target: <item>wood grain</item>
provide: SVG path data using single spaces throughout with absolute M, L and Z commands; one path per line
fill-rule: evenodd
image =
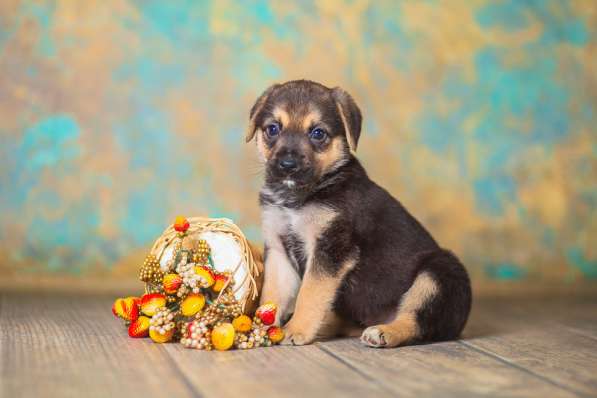
M 591 335 L 595 330 L 597 319 L 597 306 L 594 301 L 576 303 L 567 301 L 555 302 L 549 301 L 529 302 L 521 301 L 503 301 L 499 303 L 487 303 L 478 307 L 473 311 L 470 322 L 471 326 L 465 333 L 472 337 L 464 340 L 464 344 L 493 356 L 502 361 L 582 396 L 597 396 L 597 341 Z M 589 316 L 593 316 L 593 322 L 589 321 Z
M 583 335 L 597 339 L 597 300 L 586 297 L 578 297 L 580 298 L 550 299 L 536 300 L 526 299 L 520 304 L 514 307 L 508 311 L 514 316 L 521 317 L 525 316 L 538 318 L 548 322 L 552 322 Z M 490 302 L 486 306 L 491 309 Z
M 281 346 L 243 351 L 215 352 L 200 352 L 183 348 L 179 345 L 169 345 L 165 348 L 177 362 L 181 371 L 204 397 L 236 397 L 240 396 L 289 397 L 329 397 L 333 396 L 362 397 L 388 396 L 391 390 L 387 390 L 373 377 L 364 376 L 314 345 L 298 347 Z
M 185 349 L 178 344 L 157 345 L 146 339 L 129 339 L 124 325 L 110 314 L 111 298 L 94 296 L 2 293 L 0 299 L 0 397 L 132 397 L 232 397 L 253 396 L 268 397 L 395 396 L 466 397 L 471 396 L 526 397 L 534 396 L 555 397 L 597 396 L 597 301 L 593 299 L 571 300 L 490 300 L 477 302 L 462 341 L 386 349 L 365 348 L 355 339 L 334 340 L 303 347 L 279 347 L 231 352 L 207 352 Z
M 88 297 L 29 295 L 0 295 L 0 330 L 2 397 L 112 397 L 131 396 L 162 397 L 165 379 L 170 396 L 185 397 L 197 396 L 193 390 L 171 364 L 171 359 L 162 348 L 147 341 L 130 339 L 122 323 L 115 319 L 110 312 L 111 300 Z
M 542 395 L 552 397 L 573 397 L 573 394 L 501 362 L 483 353 L 476 351 L 457 342 L 451 342 L 386 349 L 366 349 L 354 338 L 323 343 L 323 347 L 362 372 L 376 379 L 396 394 L 406 397 L 436 396 L 473 397 L 483 396 L 502 397 L 530 397 Z

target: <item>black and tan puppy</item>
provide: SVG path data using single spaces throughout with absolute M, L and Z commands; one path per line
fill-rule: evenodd
M 315 82 L 300 80 L 275 85 L 266 90 L 251 109 L 247 141 L 256 137 L 258 149 L 266 168 L 265 183 L 260 194 L 265 244 L 265 278 L 261 301 L 272 301 L 279 304 L 278 322 L 285 323 L 285 343 L 299 345 L 311 343 L 314 339 L 340 334 L 353 335 L 358 331 L 364 344 L 376 347 L 389 347 L 423 341 L 457 339 L 465 324 L 471 307 L 471 290 L 467 272 L 454 254 L 441 248 L 415 218 L 391 195 L 372 181 L 353 154 L 359 140 L 362 117 L 359 109 L 349 94 L 339 88 L 331 89 Z

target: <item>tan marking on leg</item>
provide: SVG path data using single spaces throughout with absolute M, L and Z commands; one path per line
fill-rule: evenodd
M 291 210 L 287 212 L 290 219 L 290 227 L 301 239 L 304 243 L 307 256 L 307 262 L 305 274 L 297 298 L 294 315 L 285 328 L 286 338 L 282 344 L 293 344 L 298 345 L 307 344 L 313 341 L 317 333 L 331 311 L 331 307 L 338 288 L 344 276 L 356 263 L 356 259 L 347 260 L 341 267 L 337 275 L 333 276 L 318 272 L 319 268 L 313 264 L 314 254 L 317 239 L 324 232 L 337 216 L 337 212 L 328 207 L 316 205 L 308 205 L 298 210 Z
M 301 345 L 311 343 L 315 337 L 332 304 L 337 289 L 340 283 L 340 277 L 315 277 L 312 275 L 306 275 L 300 288 L 293 316 L 285 327 L 285 333 L 286 337 L 282 344 L 288 344 Z
M 399 313 L 403 313 L 414 312 L 421 308 L 427 301 L 436 295 L 439 289 L 437 283 L 429 273 L 423 272 L 416 277 L 413 284 L 404 295 L 399 306 Z
M 363 331 L 361 338 L 363 343 L 372 347 L 394 347 L 409 343 L 421 336 L 416 316 L 418 310 L 422 308 L 425 304 L 437 294 L 439 289 L 437 284 L 430 274 L 423 272 L 417 276 L 413 284 L 403 296 L 395 318 L 389 323 L 369 327 Z
M 400 316 L 390 323 L 373 326 L 366 328 L 361 335 L 361 341 L 365 344 L 372 347 L 385 348 L 395 347 L 409 342 L 416 338 L 418 333 L 418 326 L 416 321 L 416 317 L 412 314 L 405 314 Z
M 342 319 L 333 311 L 329 311 L 324 315 L 324 318 L 321 322 L 321 324 L 316 334 L 316 339 L 326 339 L 331 338 L 337 336 L 342 327 L 344 323 Z
M 307 271 L 300 288 L 293 316 L 284 329 L 286 336 L 282 344 L 287 344 L 299 345 L 310 344 L 316 337 L 325 320 L 329 319 L 332 306 L 335 296 L 342 279 L 347 272 L 354 267 L 355 261 L 351 260 L 346 262 L 340 271 L 336 276 L 324 275 L 315 273 L 312 269 Z

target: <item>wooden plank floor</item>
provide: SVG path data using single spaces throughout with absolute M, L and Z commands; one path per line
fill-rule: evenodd
M 462 340 L 385 350 L 365 348 L 355 339 L 342 339 L 301 347 L 279 347 L 233 352 L 206 352 L 184 349 L 178 344 L 156 345 L 147 340 L 128 339 L 124 326 L 110 313 L 111 297 L 8 294 L 0 294 L 0 397 L 192 397 L 239 397 L 243 396 L 278 397 L 365 397 L 388 396 L 411 397 L 429 396 L 446 397 L 488 396 L 505 397 L 597 397 L 597 299 L 557 300 L 488 300 L 476 302 Z

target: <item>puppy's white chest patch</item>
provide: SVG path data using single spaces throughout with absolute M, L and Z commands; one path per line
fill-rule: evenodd
M 290 223 L 289 218 L 283 209 L 277 206 L 265 206 L 262 211 L 262 230 L 265 243 L 271 248 L 284 251 L 280 237 L 288 233 Z
M 267 244 L 271 247 L 276 247 L 281 248 L 280 236 L 291 234 L 295 235 L 303 242 L 306 256 L 310 258 L 317 240 L 321 235 L 333 221 L 337 215 L 336 211 L 328 207 L 316 205 L 308 205 L 298 209 L 291 209 L 274 206 L 268 206 L 263 209 L 262 217 L 264 238 Z
M 298 210 L 290 209 L 286 210 L 290 221 L 289 225 L 292 232 L 298 236 L 305 243 L 305 250 L 308 259 L 311 257 L 317 240 L 337 216 L 337 212 L 328 207 L 315 205 L 307 205 Z

